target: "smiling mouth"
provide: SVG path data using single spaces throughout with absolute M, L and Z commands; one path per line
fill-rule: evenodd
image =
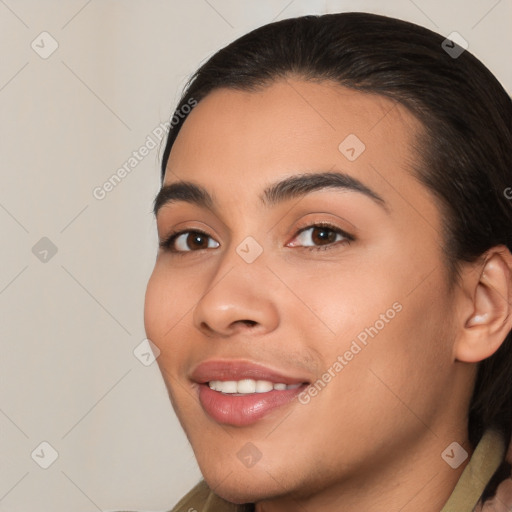
M 190 379 L 195 385 L 200 404 L 206 415 L 217 423 L 239 427 L 251 425 L 262 420 L 271 413 L 280 414 L 293 405 L 297 396 L 311 383 L 303 378 L 288 371 L 283 372 L 255 363 L 244 360 L 208 360 L 199 365 L 190 373 Z
M 303 383 L 285 384 L 262 380 L 243 379 L 238 381 L 210 381 L 198 385 L 198 398 L 203 410 L 209 418 L 220 424 L 238 427 L 245 427 L 261 421 L 271 413 L 278 414 L 283 414 L 286 409 L 292 406 L 298 396 L 309 384 Z

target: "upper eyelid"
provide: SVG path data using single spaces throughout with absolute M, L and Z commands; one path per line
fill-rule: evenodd
M 342 228 L 330 222 L 326 222 L 318 221 L 320 222 L 316 222 L 308 224 L 307 224 L 303 227 L 297 228 L 296 234 L 300 233 L 303 231 L 316 227 L 323 227 L 331 229 L 334 231 L 337 231 L 347 236 L 354 236 L 349 233 L 349 232 Z

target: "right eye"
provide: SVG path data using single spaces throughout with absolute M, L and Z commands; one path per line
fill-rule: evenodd
M 198 230 L 183 230 L 178 232 L 172 233 L 164 240 L 159 243 L 159 246 L 164 249 L 176 253 L 191 252 L 203 249 L 214 248 L 218 247 L 221 245 L 207 234 Z

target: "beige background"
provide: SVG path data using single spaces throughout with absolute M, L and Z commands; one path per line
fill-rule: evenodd
M 0 70 L 1 153 L 0 220 L 1 245 L 0 286 L 0 336 L 2 347 L 0 362 L 0 511 L 79 512 L 102 510 L 168 510 L 200 477 L 191 450 L 173 414 L 156 364 L 146 366 L 132 353 L 145 337 L 143 323 L 144 290 L 156 253 L 156 231 L 150 207 L 159 185 L 159 148 L 154 148 L 104 199 L 96 199 L 92 193 L 133 155 L 170 115 L 184 83 L 197 66 L 220 47 L 253 28 L 270 21 L 310 13 L 363 10 L 391 15 L 416 22 L 446 35 L 457 30 L 469 43 L 469 47 L 497 76 L 509 92 L 512 88 L 511 39 L 512 0 L 450 1 L 443 0 L 363 1 L 119 0 L 0 0 L 1 63 Z M 39 466 L 52 462 L 52 448 L 39 444 L 46 440 L 59 456 L 46 470 Z M 53 44 L 59 47 L 48 56 Z

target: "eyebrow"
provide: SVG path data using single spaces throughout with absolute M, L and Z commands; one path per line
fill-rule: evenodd
M 271 207 L 287 200 L 306 195 L 314 191 L 332 188 L 358 192 L 368 197 L 388 212 L 387 205 L 381 196 L 356 178 L 341 172 L 317 172 L 290 176 L 268 186 L 259 197 L 264 206 Z M 214 209 L 215 201 L 208 191 L 200 185 L 186 181 L 178 181 L 163 186 L 155 197 L 153 211 L 156 216 L 161 208 L 168 204 L 181 201 L 209 209 Z

